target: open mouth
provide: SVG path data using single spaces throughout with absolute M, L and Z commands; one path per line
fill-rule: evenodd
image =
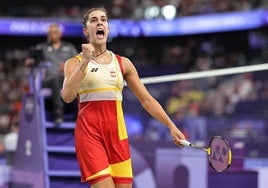
M 99 38 L 103 38 L 104 36 L 104 31 L 102 30 L 98 30 L 96 33 L 96 34 Z

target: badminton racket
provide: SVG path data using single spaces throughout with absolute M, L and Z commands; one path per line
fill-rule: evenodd
M 227 140 L 226 140 L 220 136 L 215 136 L 213 137 L 212 137 L 209 143 L 208 148 L 204 148 L 200 146 L 193 144 L 186 140 L 180 140 L 180 144 L 205 151 L 208 155 L 208 160 L 211 167 L 218 172 L 222 172 L 229 168 L 230 164 L 231 166 L 232 158 L 232 152 L 228 143 Z

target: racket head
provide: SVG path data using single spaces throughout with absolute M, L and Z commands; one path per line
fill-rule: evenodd
M 223 138 L 219 136 L 216 136 L 212 137 L 209 143 L 208 150 L 208 155 L 209 163 L 212 168 L 218 172 L 222 172 L 227 169 L 228 169 L 231 164 L 232 160 L 232 154 L 231 149 L 228 142 Z

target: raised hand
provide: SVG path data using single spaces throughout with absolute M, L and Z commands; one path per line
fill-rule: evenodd
M 95 51 L 95 49 L 91 44 L 87 43 L 88 44 L 82 44 L 82 61 L 88 62 L 93 59 Z

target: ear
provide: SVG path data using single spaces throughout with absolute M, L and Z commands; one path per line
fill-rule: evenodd
M 88 35 L 88 31 L 87 28 L 83 28 L 83 32 L 86 37 L 88 37 L 89 33 Z

